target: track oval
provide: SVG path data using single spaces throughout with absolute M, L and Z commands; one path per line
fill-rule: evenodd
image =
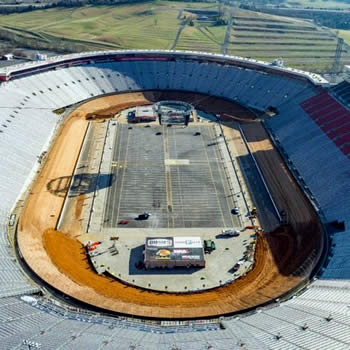
M 74 230 L 65 234 L 51 230 L 56 227 L 63 204 L 63 196 L 55 196 L 47 190 L 47 185 L 52 179 L 72 175 L 75 163 L 79 155 L 81 145 L 87 127 L 86 114 L 98 111 L 113 112 L 148 102 L 155 102 L 166 99 L 188 101 L 203 100 L 199 107 L 212 113 L 222 113 L 226 118 L 237 117 L 243 120 L 251 120 L 251 113 L 237 104 L 210 96 L 204 99 L 202 95 L 187 93 L 155 91 L 151 92 L 122 94 L 98 98 L 79 107 L 65 120 L 49 156 L 26 201 L 18 227 L 18 245 L 25 261 L 38 276 L 48 284 L 77 300 L 93 306 L 118 313 L 150 318 L 172 319 L 212 317 L 243 311 L 271 301 L 294 288 L 307 279 L 308 274 L 293 274 L 299 266 L 294 264 L 302 264 L 311 251 L 320 249 L 321 239 L 317 238 L 312 241 L 308 238 L 316 232 L 280 232 L 259 238 L 257 242 L 255 267 L 246 276 L 228 285 L 206 292 L 187 294 L 155 293 L 128 286 L 108 277 L 99 276 L 89 269 L 80 243 L 76 239 Z M 317 218 L 307 201 L 306 206 L 309 210 L 308 217 L 314 224 L 314 229 L 318 230 Z M 287 254 L 276 254 L 283 249 Z M 309 244 L 297 244 L 301 241 Z

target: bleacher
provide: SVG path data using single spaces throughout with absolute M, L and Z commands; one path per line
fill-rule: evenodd
M 34 301 L 24 301 L 17 297 L 0 298 L 0 342 L 5 349 L 27 349 L 22 340 L 30 341 L 40 345 L 44 349 L 96 349 L 100 348 L 123 349 L 137 348 L 142 349 L 176 348 L 181 349 L 278 349 L 346 349 L 350 341 L 350 311 L 348 305 L 350 294 L 350 282 L 317 281 L 308 288 L 306 292 L 282 304 L 260 310 L 248 316 L 237 316 L 222 321 L 222 326 L 211 327 L 190 325 L 171 327 L 165 327 L 148 324 L 144 322 L 133 322 L 95 315 L 65 310 L 51 304 L 39 297 L 30 298 Z
M 350 279 L 350 262 L 348 258 L 350 253 L 350 239 L 349 241 L 350 234 L 350 230 L 349 228 L 344 232 L 337 232 L 331 236 L 331 241 L 330 256 L 328 260 L 327 266 L 323 270 L 321 276 L 322 279 L 337 279 L 346 280 Z M 347 217 L 346 224 L 348 228 L 349 226 L 349 217 Z
M 350 169 L 350 110 L 339 102 L 326 91 L 322 91 L 310 96 L 305 96 L 302 101 L 290 102 L 280 107 L 280 112 L 278 116 L 266 122 L 267 126 L 288 158 L 290 167 L 305 185 L 305 189 L 314 198 L 315 202 L 325 215 L 325 222 L 331 222 L 337 220 L 345 222 L 345 232 L 336 232 L 330 235 L 330 250 L 328 259 L 319 277 L 326 280 L 341 279 L 350 279 L 350 264 L 347 258 L 350 253 L 350 183 L 349 179 Z
M 331 91 L 336 97 L 338 99 L 343 103 L 346 104 L 350 104 L 350 82 L 345 80 L 331 89 Z
M 4 297 L 35 293 L 39 291 L 39 289 L 33 285 L 30 284 L 25 276 L 21 270 L 15 257 L 14 256 L 14 252 L 8 240 L 5 224 L 6 217 L 1 217 L 2 222 L 0 222 L 0 302 Z
M 273 76 L 251 70 L 247 70 L 231 66 L 227 67 L 213 63 L 209 64 L 179 61 L 174 62 L 158 61 L 153 61 L 142 62 L 138 61 L 91 64 L 44 72 L 11 81 L 0 87 L 1 99 L 7 103 L 0 111 L 0 159 L 4 165 L 4 170 L 0 176 L 0 193 L 7 202 L 6 207 L 12 207 L 23 187 L 28 185 L 28 174 L 34 173 L 37 160 L 41 153 L 47 149 L 49 141 L 59 118 L 52 110 L 79 102 L 102 94 L 149 89 L 192 91 L 224 97 L 241 103 L 247 106 L 262 110 L 271 105 L 276 106 L 292 99 L 306 89 L 306 85 L 298 80 L 277 76 Z M 15 170 L 16 177 L 7 172 Z
M 80 67 L 71 67 L 64 70 L 70 72 L 76 85 L 81 86 L 85 91 L 85 98 L 116 91 L 133 91 L 154 89 L 188 91 L 192 91 L 219 96 L 238 101 L 251 107 L 262 110 L 270 106 L 276 106 L 288 100 L 305 89 L 305 85 L 299 81 L 283 77 L 269 75 L 253 71 L 232 67 L 225 67 L 215 64 L 207 64 L 191 62 L 183 62 L 179 60 L 175 62 L 154 62 L 150 61 L 144 62 L 137 61 L 127 62 L 99 63 L 87 65 Z M 51 75 L 60 74 L 60 70 L 45 73 Z
M 279 115 L 265 123 L 318 203 L 329 221 L 341 219 L 350 227 L 349 144 L 349 110 L 340 104 L 348 101 L 349 92 L 348 85 L 341 84 L 331 90 L 341 103 L 326 92 L 317 92 L 305 82 L 279 75 L 272 75 L 250 69 L 213 63 L 203 63 L 178 59 L 173 61 L 141 61 L 96 63 L 53 70 L 13 80 L 0 86 L 1 108 L 0 113 L 0 210 L 8 214 L 22 191 L 26 188 L 37 167 L 38 158 L 47 148 L 60 117 L 51 111 L 103 94 L 154 89 L 192 91 L 223 97 L 262 111 L 271 106 L 278 107 Z M 306 292 L 284 303 L 248 315 L 223 319 L 221 328 L 218 323 L 207 325 L 193 324 L 165 327 L 144 322 L 129 321 L 93 314 L 85 314 L 53 306 L 47 301 L 37 296 L 34 305 L 20 299 L 19 295 L 32 295 L 40 290 L 28 283 L 13 255 L 6 233 L 6 219 L 2 216 L 0 231 L 0 349 L 29 349 L 22 341 L 34 341 L 43 349 L 242 349 L 348 349 L 350 329 L 349 314 L 350 280 L 350 230 L 332 235 L 331 254 L 319 281 L 312 284 Z
M 278 141 L 290 161 L 290 165 L 295 168 L 303 181 L 308 187 L 311 193 L 329 221 L 338 220 L 346 220 L 350 226 L 350 207 L 349 203 L 350 193 L 349 173 L 350 169 L 349 157 L 345 154 L 346 148 L 344 139 L 350 135 L 343 132 L 343 127 L 329 127 L 320 121 L 334 112 L 327 107 L 330 102 L 339 113 L 335 120 L 342 117 L 349 118 L 350 114 L 345 107 L 341 106 L 325 92 L 312 96 L 307 97 L 300 103 L 289 102 L 280 106 L 279 115 L 267 121 L 266 125 Z M 335 205 L 340 202 L 343 205 Z
M 315 96 L 302 102 L 300 105 L 311 118 L 335 144 L 336 146 L 340 148 L 343 153 L 350 158 L 350 111 L 342 105 L 335 99 L 326 92 L 323 92 Z

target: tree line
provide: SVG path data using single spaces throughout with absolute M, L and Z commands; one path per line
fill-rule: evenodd
M 350 29 L 350 11 L 338 11 L 314 9 L 298 9 L 298 10 L 282 8 L 273 8 L 261 7 L 253 5 L 241 5 L 240 7 L 245 9 L 272 14 L 293 17 L 309 19 L 313 20 L 315 24 L 331 28 L 338 29 Z
M 115 5 L 131 3 L 136 3 L 152 1 L 153 0 L 65 0 L 53 2 L 46 3 L 42 3 L 38 0 L 34 1 L 30 4 L 21 4 L 19 1 L 15 4 L 10 6 L 6 5 L 0 5 L 0 14 L 23 13 L 32 11 L 36 10 L 40 10 L 54 8 L 65 8 L 82 7 L 88 5 L 111 5 L 109 6 Z

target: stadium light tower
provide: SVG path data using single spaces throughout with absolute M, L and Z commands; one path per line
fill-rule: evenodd
M 331 82 L 334 83 L 336 82 L 336 77 L 339 72 L 340 72 L 341 60 L 341 56 L 343 48 L 344 41 L 342 38 L 338 38 L 338 40 L 335 55 L 331 73 Z

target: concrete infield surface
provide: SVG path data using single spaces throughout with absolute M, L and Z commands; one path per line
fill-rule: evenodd
M 109 219 L 105 227 L 117 227 L 119 220 L 129 220 L 128 227 L 151 227 L 156 228 L 181 227 L 228 227 L 237 226 L 237 218 L 229 212 L 234 206 L 232 199 L 225 196 L 225 181 L 223 165 L 218 155 L 218 145 L 208 147 L 214 136 L 214 125 L 202 125 L 198 123 L 195 127 L 191 125 L 185 129 L 176 127 L 169 128 L 157 125 L 147 128 L 142 125 L 128 129 L 128 125 L 119 123 L 116 135 L 119 144 L 115 148 L 112 162 L 118 165 L 112 168 L 114 179 L 108 194 L 105 217 Z M 152 215 L 148 221 L 138 221 L 133 219 L 145 211 L 151 211 Z M 197 136 L 193 136 L 197 132 L 201 133 Z
M 253 269 L 243 277 L 230 284 L 211 290 L 198 293 L 179 294 L 173 293 L 156 293 L 127 285 L 115 279 L 97 275 L 89 264 L 81 241 L 85 233 L 82 229 L 79 219 L 84 201 L 84 195 L 76 197 L 75 207 L 64 232 L 55 231 L 64 202 L 64 196 L 55 194 L 48 186 L 53 180 L 72 177 L 88 125 L 85 116 L 90 113 L 114 113 L 131 106 L 146 104 L 168 99 L 177 99 L 200 104 L 202 109 L 214 113 L 221 112 L 225 119 L 224 133 L 231 144 L 235 137 L 234 130 L 230 124 L 234 117 L 247 120 L 251 119 L 249 113 L 238 105 L 212 97 L 204 98 L 200 95 L 174 92 L 147 92 L 122 94 L 98 98 L 84 104 L 78 108 L 64 121 L 46 161 L 27 198 L 19 222 L 17 236 L 19 249 L 29 267 L 46 283 L 79 301 L 118 313 L 153 318 L 175 319 L 207 317 L 233 313 L 251 308 L 278 297 L 297 285 L 308 277 L 310 270 L 317 260 L 321 245 L 321 231 L 316 215 L 304 195 L 294 183 L 287 169 L 285 169 L 277 151 L 273 147 L 260 123 L 256 122 L 249 124 L 249 134 L 255 135 L 253 128 L 264 142 L 254 142 L 252 152 L 266 156 L 273 162 L 267 179 L 271 192 L 280 199 L 276 203 L 284 209 L 287 203 L 299 203 L 288 207 L 291 225 L 265 235 L 259 234 L 256 245 L 255 262 Z M 310 263 L 310 256 L 314 257 Z

